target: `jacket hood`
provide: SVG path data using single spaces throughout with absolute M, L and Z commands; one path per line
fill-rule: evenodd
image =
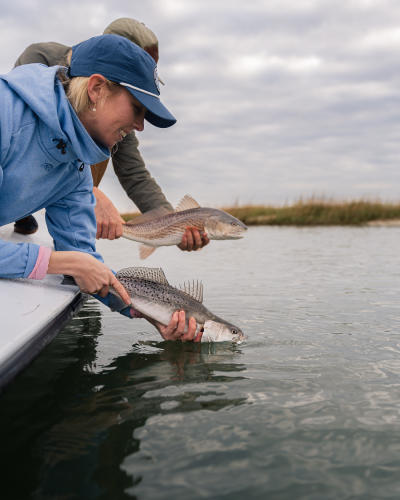
M 51 132 L 53 139 L 49 137 L 49 150 L 54 148 L 54 138 L 70 145 L 72 149 L 67 156 L 74 156 L 84 163 L 93 164 L 108 159 L 110 155 L 108 148 L 98 144 L 91 138 L 67 99 L 64 89 L 56 74 L 60 66 L 47 67 L 41 64 L 30 64 L 17 67 L 5 75 L 0 75 L 0 78 L 7 82 L 9 86 L 29 107 L 38 117 L 41 121 Z

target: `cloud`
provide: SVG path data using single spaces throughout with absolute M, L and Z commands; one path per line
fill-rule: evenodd
M 394 0 L 351 0 L 339 6 L 330 0 L 269 0 L 238 1 L 152 0 L 132 4 L 131 0 L 69 1 L 60 9 L 59 4 L 44 0 L 39 11 L 32 3 L 17 1 L 4 7 L 0 24 L 1 34 L 0 69 L 7 72 L 21 51 L 31 42 L 51 40 L 71 44 L 99 33 L 116 17 L 133 16 L 145 22 L 158 36 L 160 43 L 159 73 L 167 85 L 162 88 L 162 99 L 178 118 L 178 124 L 164 131 L 147 125 L 139 137 L 143 158 L 170 200 L 175 203 L 187 192 L 208 205 L 228 204 L 238 200 L 244 203 L 278 203 L 314 194 L 341 197 L 375 196 L 391 199 L 398 197 L 400 144 L 399 129 L 399 104 L 400 72 L 398 68 L 400 37 L 400 4 Z M 131 209 L 132 205 L 119 186 L 110 167 L 102 186 L 121 210 Z

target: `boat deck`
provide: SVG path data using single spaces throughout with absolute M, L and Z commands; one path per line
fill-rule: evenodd
M 76 285 L 68 284 L 63 275 L 49 275 L 44 279 L 40 281 L 24 279 L 0 279 L 0 391 L 8 383 L 55 337 L 58 332 L 81 306 L 83 302 L 83 297 Z M 27 236 L 19 235 L 13 232 L 13 223 L 0 228 L 0 238 L 7 241 L 20 242 L 30 242 L 52 247 L 52 241 L 46 229 L 43 212 L 35 215 L 39 223 L 39 230 L 36 234 Z

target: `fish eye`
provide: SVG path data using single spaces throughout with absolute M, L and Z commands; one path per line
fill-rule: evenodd
M 232 327 L 231 332 L 234 336 L 235 335 L 239 332 L 235 329 L 233 328 Z
M 233 226 L 237 226 L 238 224 L 237 223 L 233 221 L 232 223 L 231 221 L 231 225 Z

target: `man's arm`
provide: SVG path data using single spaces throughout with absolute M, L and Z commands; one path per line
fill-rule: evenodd
M 172 206 L 167 200 L 155 180 L 150 174 L 146 168 L 143 160 L 138 149 L 138 140 L 132 131 L 119 145 L 118 151 L 113 157 L 113 166 L 122 186 L 142 213 L 161 206 L 173 210 Z M 209 240 L 206 234 L 200 234 L 198 230 L 194 228 L 187 228 L 180 244 L 178 245 L 181 250 L 190 251 L 199 249 L 208 244 Z
M 173 208 L 167 200 L 158 184 L 148 171 L 138 149 L 138 141 L 133 131 L 120 143 L 117 151 L 112 159 L 115 172 L 122 186 L 131 200 L 134 202 L 142 213 L 161 206 L 168 208 L 172 210 Z

